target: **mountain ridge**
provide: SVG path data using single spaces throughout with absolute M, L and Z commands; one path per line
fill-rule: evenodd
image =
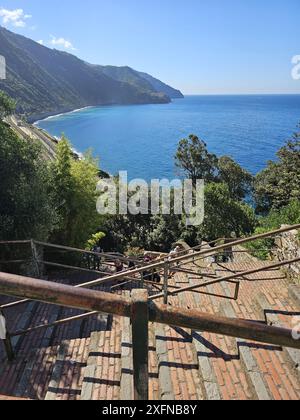
M 21 35 L 16 34 L 0 26 L 0 55 L 5 56 L 7 68 L 7 80 L 0 80 L 0 88 L 17 101 L 17 112 L 32 122 L 49 116 L 72 111 L 89 106 L 139 104 L 162 104 L 171 102 L 171 97 L 173 93 L 175 98 L 178 91 L 172 88 L 169 92 L 171 96 L 165 93 L 165 84 L 160 81 L 163 90 L 159 91 L 149 80 L 141 76 L 139 72 L 126 66 L 122 67 L 94 65 L 86 62 L 67 52 L 51 49 Z
M 184 98 L 183 94 L 179 90 L 175 89 L 150 75 L 146 73 L 138 71 L 128 66 L 98 66 L 102 71 L 106 75 L 116 80 L 129 83 L 139 87 L 146 90 L 150 90 L 154 89 L 158 93 L 163 93 L 168 96 L 172 99 Z

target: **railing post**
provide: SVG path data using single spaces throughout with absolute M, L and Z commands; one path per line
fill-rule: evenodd
M 164 267 L 164 304 L 168 305 L 168 290 L 169 272 L 169 263 L 166 263 Z
M 144 289 L 145 285 L 145 283 L 144 272 L 139 273 L 141 274 L 141 288 Z
M 4 341 L 4 344 L 8 360 L 9 362 L 13 361 L 15 357 L 11 340 L 11 338 L 8 332 L 7 331 L 6 338 Z
M 38 259 L 39 260 L 37 251 L 35 242 L 33 241 L 35 240 L 31 240 L 31 246 L 33 262 L 35 266 L 36 274 L 37 278 L 40 278 L 41 276 L 39 263 Z
M 148 360 L 149 342 L 149 334 L 148 329 L 149 319 L 148 296 L 147 290 L 137 290 L 132 291 L 132 304 L 131 313 L 132 329 L 133 351 L 134 390 L 134 400 L 147 401 L 149 400 L 149 364 Z
M 11 342 L 11 338 L 8 331 L 7 332 L 6 324 L 6 320 L 1 310 L 0 313 L 0 339 L 3 340 L 4 345 L 8 360 L 11 361 L 15 360 L 14 359 L 14 354 L 13 347 Z

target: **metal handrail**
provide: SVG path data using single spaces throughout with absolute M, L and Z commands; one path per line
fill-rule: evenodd
M 104 284 L 106 283 L 125 279 L 128 275 L 133 276 L 137 274 L 141 274 L 146 270 L 160 271 L 172 268 L 172 266 L 185 261 L 195 260 L 196 258 L 200 259 L 204 259 L 209 257 L 213 257 L 219 254 L 219 251 L 223 251 L 239 245 L 241 245 L 261 239 L 267 238 L 287 232 L 300 229 L 300 224 L 290 226 L 250 237 L 236 240 L 230 243 L 220 245 L 214 248 L 204 250 L 190 254 L 185 251 L 185 255 L 174 258 L 170 261 L 166 258 L 159 260 L 152 264 L 143 265 L 142 267 L 126 271 L 99 279 L 98 279 L 75 286 L 79 288 L 91 288 L 95 286 Z M 91 251 L 85 251 L 74 248 L 40 242 L 38 241 L 20 241 L 21 243 L 25 242 L 28 243 L 33 242 L 39 245 L 46 246 L 80 252 L 86 252 L 87 254 L 98 255 L 104 255 L 102 254 L 98 254 Z M 165 289 L 165 302 L 168 296 Z M 135 279 L 132 281 L 137 281 L 140 279 Z M 14 303 L 18 305 L 19 301 Z M 165 280 L 166 282 L 166 275 Z
M 300 261 L 300 257 L 293 260 L 282 262 L 251 270 L 238 272 L 225 277 L 221 277 L 208 282 L 201 283 L 183 288 L 172 286 L 168 287 L 168 289 L 173 289 L 173 291 L 168 291 L 168 296 L 173 296 L 185 292 L 189 292 L 193 291 L 197 293 L 209 294 L 211 293 L 201 292 L 199 289 L 225 282 L 234 284 L 235 288 L 234 297 L 228 299 L 237 301 L 240 287 L 240 281 L 235 281 L 235 279 L 241 279 L 251 281 L 246 276 L 264 271 L 270 271 L 284 266 L 293 264 Z M 85 314 L 64 319 L 30 328 L 10 334 L 11 336 L 22 335 L 41 329 L 45 329 L 81 319 L 95 315 L 98 312 L 90 312 L 92 313 Z M 165 292 L 163 292 L 149 297 L 149 301 L 153 301 L 161 298 L 165 296 Z M 139 279 L 127 277 L 125 285 Z M 1 306 L 0 310 L 14 306 L 14 303 Z M 147 281 L 143 281 L 147 284 L 155 284 L 158 286 L 155 282 Z M 16 303 L 23 304 L 30 300 L 23 300 Z M 210 294 L 214 296 L 225 297 L 223 296 Z M 78 288 L 81 286 L 74 286 L 74 288 Z
M 15 241 L 0 241 L 0 245 L 11 245 L 26 244 L 30 244 L 31 242 L 31 240 L 19 240 Z
M 105 258 L 113 260 L 120 260 L 126 262 L 131 262 L 129 261 L 137 262 L 137 260 L 125 257 L 126 256 L 115 256 L 111 254 L 103 253 L 99 253 L 92 251 L 77 248 L 60 245 L 53 244 L 34 240 L 34 244 L 50 248 L 66 250 L 67 251 L 80 253 L 82 254 L 96 256 L 101 258 Z
M 12 333 L 9 334 L 11 338 L 28 334 L 44 329 L 46 329 L 60 326 L 68 323 L 77 321 L 85 319 L 98 314 L 100 313 L 96 311 L 92 311 L 94 312 L 90 312 L 70 317 L 55 321 L 51 323 L 43 324 L 37 326 L 31 327 L 25 330 L 16 331 Z
M 79 290 L 71 286 L 25 277 L 4 273 L 0 273 L 0 292 L 5 295 L 19 297 L 26 297 L 33 300 L 60 306 L 89 311 L 93 311 L 131 318 L 132 299 L 125 297 L 104 292 L 88 290 L 87 289 Z M 300 349 L 300 340 L 294 340 L 293 335 L 291 330 L 283 328 L 273 327 L 250 321 L 225 318 L 220 317 L 203 313 L 197 310 L 188 310 L 181 308 L 171 308 L 167 305 L 163 305 L 148 301 L 149 317 L 149 321 L 184 328 L 192 329 L 198 331 L 221 334 L 227 336 L 252 340 L 265 343 Z
M 144 266 L 75 286 L 68 286 L 10 274 L 0 273 L 0 292 L 8 296 L 15 296 L 23 300 L 1 306 L 0 310 L 33 300 L 49 304 L 79 309 L 90 312 L 56 321 L 52 323 L 33 327 L 7 335 L 4 344 L 9 358 L 12 358 L 12 352 L 11 337 L 30 333 L 45 328 L 55 327 L 63 324 L 82 319 L 101 313 L 107 313 L 131 318 L 133 327 L 133 341 L 135 394 L 138 398 L 142 395 L 146 398 L 145 390 L 147 387 L 141 383 L 137 372 L 143 371 L 145 378 L 148 374 L 147 362 L 141 367 L 141 358 L 136 356 L 139 352 L 143 352 L 143 361 L 148 350 L 148 341 L 141 346 L 141 337 L 147 337 L 144 333 L 148 322 L 153 322 L 217 334 L 287 347 L 300 349 L 300 341 L 293 340 L 293 335 L 291 330 L 263 325 L 259 323 L 241 320 L 228 319 L 210 315 L 194 310 L 188 310 L 157 304 L 155 300 L 164 297 L 167 304 L 168 297 L 185 292 L 206 293 L 199 290 L 207 286 L 223 282 L 227 282 L 236 284 L 235 296 L 230 299 L 237 299 L 240 283 L 237 279 L 249 280 L 244 277 L 257 273 L 276 269 L 299 262 L 300 258 L 269 265 L 251 270 L 238 272 L 203 283 L 181 288 L 169 287 L 168 282 L 169 273 L 177 270 L 181 263 L 216 256 L 220 252 L 246 243 L 276 235 L 300 228 L 300 224 L 276 230 L 247 238 L 240 239 L 208 249 L 194 252 L 199 246 L 189 251 L 184 251 L 171 260 L 166 258 Z M 92 287 L 120 280 L 141 281 L 143 286 L 151 282 L 143 281 L 143 274 L 146 270 L 156 272 L 164 271 L 164 277 L 163 292 L 151 297 L 145 291 L 141 292 L 146 299 L 140 301 L 126 298 L 107 293 L 87 289 Z M 20 241 L 0 242 L 0 244 L 26 244 L 47 246 L 99 256 L 105 256 L 111 259 L 113 255 L 100 254 L 89 251 L 32 241 Z M 36 264 L 43 264 L 38 259 L 33 252 L 33 259 Z M 144 326 L 142 330 L 138 328 L 140 323 Z M 135 277 L 141 273 L 141 278 Z M 143 306 L 143 312 L 138 313 Z
M 244 278 L 246 281 L 245 277 L 250 275 L 259 273 L 265 271 L 270 271 L 282 267 L 289 265 L 292 265 L 300 261 L 300 256 L 298 258 L 282 262 L 272 264 L 259 268 L 257 268 L 240 272 L 223 277 L 221 277 L 210 283 L 206 282 L 207 283 L 201 283 L 190 286 L 183 288 L 177 290 L 172 292 L 168 292 L 168 295 L 177 295 L 184 292 L 190 291 L 213 284 L 230 281 L 235 279 Z M 157 295 L 149 297 L 150 301 L 164 297 L 163 293 Z M 252 280 L 247 279 L 251 282 Z
M 117 255 L 113 253 L 99 253 L 92 251 L 77 248 L 66 246 L 49 243 L 38 241 L 32 239 L 32 240 L 8 241 L 0 241 L 0 245 L 10 245 L 29 244 L 33 244 L 42 246 L 50 248 L 63 250 L 69 252 L 75 252 L 87 255 L 89 255 L 109 260 L 120 260 L 124 262 L 133 262 L 136 264 L 141 263 L 138 259 L 127 257 L 121 254 Z M 4 261 L 8 263 L 12 261 Z M 26 260 L 21 261 L 26 263 Z
M 0 291 L 3 295 L 18 297 L 26 297 L 32 300 L 47 303 L 54 305 L 94 312 L 77 316 L 78 320 L 93 314 L 104 313 L 130 318 L 132 323 L 133 372 L 134 382 L 134 394 L 136 400 L 149 400 L 149 375 L 148 371 L 149 355 L 149 336 L 148 327 L 150 321 L 166 325 L 237 338 L 289 348 L 300 349 L 300 340 L 295 340 L 293 330 L 272 326 L 258 322 L 239 319 L 226 318 L 204 313 L 197 310 L 178 308 L 172 308 L 168 305 L 161 305 L 149 300 L 147 290 L 134 290 L 131 298 L 85 289 L 79 290 L 71 286 L 3 273 L 0 273 Z M 10 334 L 6 330 L 6 337 L 3 342 L 10 361 L 14 357 Z M 56 321 L 56 326 L 71 320 L 67 320 Z M 40 330 L 40 326 L 30 330 Z M 15 336 L 20 333 L 16 332 Z
M 192 260 L 197 257 L 202 257 L 206 258 L 211 257 L 218 255 L 219 251 L 229 249 L 235 246 L 240 245 L 251 242 L 256 240 L 270 237 L 293 230 L 300 229 L 300 224 L 280 229 L 269 232 L 251 237 L 240 239 L 231 243 L 221 245 L 212 249 L 208 250 L 200 251 L 193 254 L 190 254 L 178 257 L 171 260 L 166 260 L 143 266 L 143 267 L 123 272 L 82 284 L 80 287 L 91 287 L 122 279 L 130 274 L 131 276 L 133 275 L 142 273 L 145 269 L 150 270 L 155 270 L 164 269 L 166 265 L 170 267 L 174 266 L 178 263 L 184 261 L 188 261 Z

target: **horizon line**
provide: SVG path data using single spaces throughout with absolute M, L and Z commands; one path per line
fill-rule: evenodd
M 255 93 L 186 93 L 182 92 L 184 96 L 259 96 L 257 95 L 264 96 L 300 96 L 300 92 L 296 93 L 263 93 L 259 92 Z

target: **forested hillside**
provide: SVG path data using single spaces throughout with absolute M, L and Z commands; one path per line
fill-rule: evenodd
M 159 90 L 137 72 L 129 68 L 117 68 L 92 65 L 66 52 L 50 49 L 31 40 L 0 27 L 0 55 L 5 57 L 7 65 L 7 80 L 0 80 L 0 89 L 16 100 L 17 104 L 17 112 L 23 114 L 31 120 L 38 119 L 50 115 L 69 111 L 83 107 L 112 104 L 136 104 L 159 103 L 168 103 L 172 100 L 169 95 L 165 93 L 162 85 L 162 90 Z M 172 87 L 167 91 L 172 94 Z

